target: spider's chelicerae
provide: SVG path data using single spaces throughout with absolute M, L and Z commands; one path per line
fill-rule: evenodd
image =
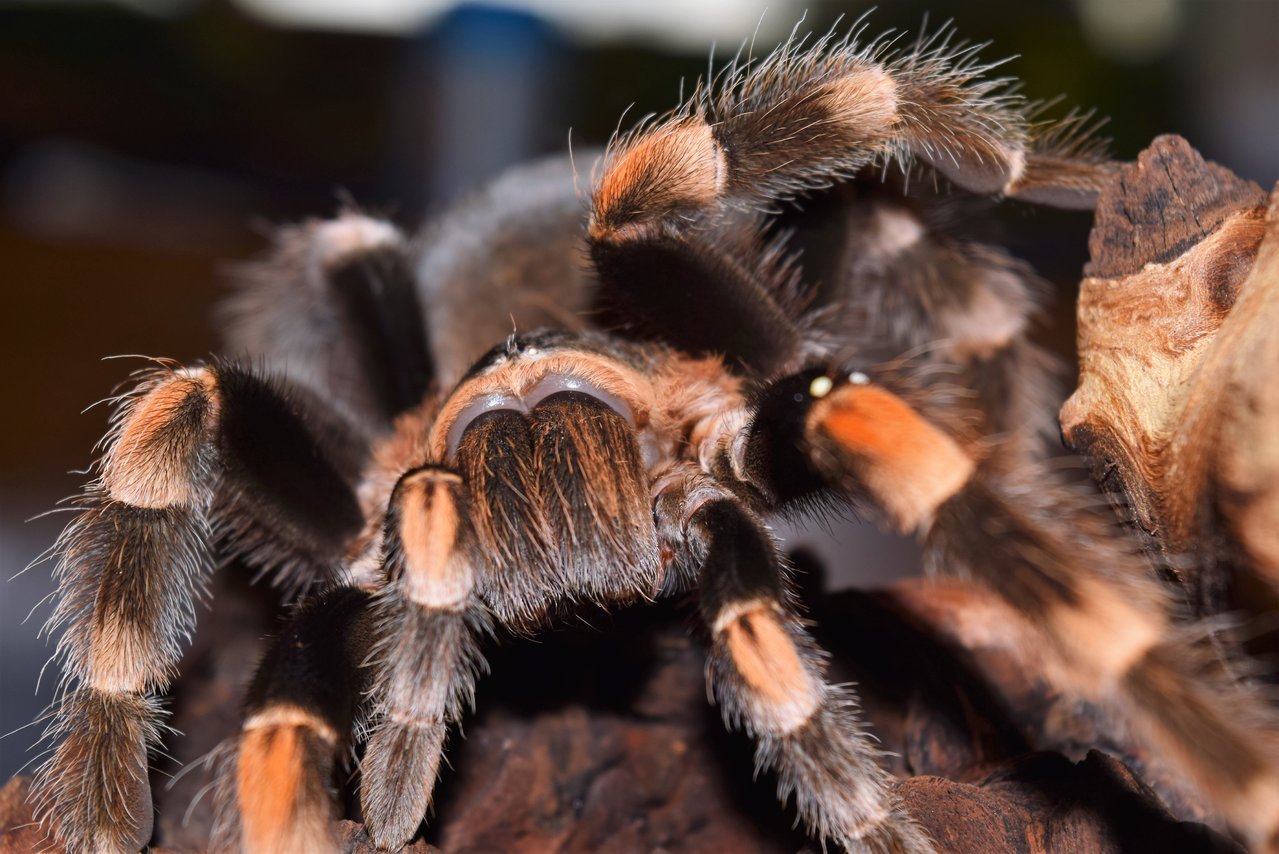
M 368 740 L 360 766 L 362 813 L 372 840 L 391 851 L 408 842 L 427 813 L 448 731 L 471 702 L 487 634 L 539 632 L 575 603 L 618 605 L 694 590 L 710 639 L 709 683 L 728 724 L 747 730 L 814 837 L 855 851 L 928 853 L 938 849 L 891 794 L 875 741 L 857 717 L 852 689 L 827 682 L 823 656 L 803 625 L 769 519 L 841 504 L 920 538 L 932 565 L 970 573 L 1031 615 L 1084 694 L 1126 709 L 1140 736 L 1181 766 L 1255 849 L 1274 845 L 1279 824 L 1279 753 L 1260 737 L 1263 710 L 1175 626 L 1169 600 L 1144 561 L 1089 500 L 1042 463 L 1053 421 L 1049 362 L 1025 335 L 1038 301 L 1034 274 L 1001 250 L 952 237 L 931 213 L 938 196 L 983 195 L 1086 210 L 1115 167 L 1073 119 L 1047 126 L 969 49 L 937 36 L 906 47 L 831 38 L 789 44 L 757 64 L 733 64 L 675 111 L 615 141 L 598 164 L 585 214 L 566 163 L 518 169 L 408 242 L 392 225 L 355 213 L 285 231 L 272 258 L 252 269 L 230 314 L 230 358 L 148 372 L 120 402 L 98 471 L 60 545 L 58 625 L 68 678 L 49 734 L 59 739 L 33 789 L 44 822 L 71 851 L 138 851 L 153 832 L 147 754 L 159 743 L 159 695 L 168 687 L 213 565 L 235 555 L 310 591 L 260 666 L 223 787 L 231 805 L 225 843 L 258 853 L 332 850 L 334 764 L 356 738 Z M 824 250 L 795 261 L 812 218 L 777 220 L 783 202 L 822 190 Z

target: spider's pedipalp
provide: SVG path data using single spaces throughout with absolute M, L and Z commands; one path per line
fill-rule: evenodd
M 41 817 L 70 851 L 141 847 L 151 836 L 152 821 L 146 754 L 158 742 L 159 710 L 155 695 L 167 688 L 195 621 L 195 603 L 202 598 L 211 564 L 215 522 L 224 522 L 229 536 L 263 561 L 288 564 L 287 556 L 331 549 L 321 566 L 333 564 L 348 538 L 358 532 L 362 517 L 343 475 L 279 391 L 261 378 L 228 364 L 148 374 L 116 413 L 100 467 L 101 477 L 86 490 L 82 511 L 60 537 L 57 576 L 61 596 L 48 627 L 66 629 L 58 645 L 67 682 L 46 735 L 62 740 L 37 773 L 32 796 Z M 232 522 L 239 496 L 252 493 L 259 518 Z M 278 522 L 272 551 L 252 548 L 262 522 Z M 257 443 L 262 439 L 281 450 L 266 457 Z
M 410 839 L 428 812 L 448 730 L 474 702 L 475 679 L 486 668 L 478 647 L 478 637 L 489 629 L 474 597 L 475 545 L 464 484 L 457 474 L 439 467 L 425 467 L 406 474 L 398 484 L 387 522 L 386 549 L 388 585 L 374 604 L 380 638 L 370 657 L 375 670 L 371 734 L 362 765 L 361 804 L 371 836 L 379 847 L 394 851 Z
M 826 684 L 824 656 L 796 615 L 775 543 L 759 521 L 735 499 L 694 499 L 694 508 L 683 508 L 682 515 L 687 515 L 685 548 L 700 556 L 700 610 L 713 635 L 707 675 L 711 690 L 729 726 L 742 726 L 756 741 L 756 766 L 775 770 L 779 776 L 779 796 L 784 800 L 794 793 L 799 814 L 816 837 L 837 842 L 848 851 L 872 854 L 930 854 L 936 850 L 926 834 L 896 801 L 889 787 L 889 776 L 879 763 L 882 754 L 855 715 L 856 699 L 849 688 Z
M 220 792 L 221 819 L 216 845 L 219 850 L 239 849 L 257 854 L 286 854 L 303 851 L 321 854 L 338 849 L 332 822 L 336 816 L 334 782 L 335 760 L 349 743 L 367 682 L 365 662 L 373 640 L 368 593 L 351 588 L 336 588 L 297 609 L 261 661 L 249 693 L 244 723 Z

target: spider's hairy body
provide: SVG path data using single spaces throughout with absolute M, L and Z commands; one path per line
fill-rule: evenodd
M 367 478 L 364 502 L 369 521 L 357 566 L 375 567 L 380 563 L 385 512 L 400 475 L 425 459 L 448 460 L 464 480 L 488 499 L 470 501 L 477 593 L 502 625 L 526 634 L 544 627 L 549 616 L 583 600 L 605 605 L 657 598 L 665 589 L 667 568 L 660 559 L 652 521 L 650 488 L 681 467 L 684 447 L 694 447 L 698 456 L 713 459 L 731 436 L 730 423 L 746 410 L 740 380 L 725 372 L 717 359 L 691 358 L 664 347 L 639 347 L 596 334 L 547 333 L 509 338 L 479 361 L 450 396 L 401 417 L 401 428 L 374 448 L 375 471 Z
M 898 801 L 851 689 L 826 680 L 826 657 L 809 634 L 769 519 L 843 506 L 921 540 L 930 567 L 972 574 L 1030 616 L 1085 695 L 1114 709 L 1178 762 L 1257 851 L 1273 845 L 1279 821 L 1272 712 L 1176 622 L 1170 599 L 1141 556 L 1086 495 L 1043 464 L 1053 396 L 1050 361 L 1026 336 L 1041 290 L 1031 270 L 999 249 L 962 240 L 930 216 L 947 181 L 960 191 L 1086 209 L 1115 168 L 1072 117 L 1049 129 L 969 49 L 941 35 L 904 48 L 847 39 L 793 40 L 756 66 L 733 65 L 674 112 L 616 140 L 600 161 L 589 211 L 581 210 L 568 169 L 551 164 L 516 171 L 427 228 L 416 246 L 391 225 L 354 212 L 282 232 L 275 255 L 250 270 L 229 317 L 233 359 L 146 373 L 122 402 L 82 513 L 60 540 L 60 649 L 69 676 L 49 734 L 62 737 L 33 790 L 44 822 L 71 851 L 135 851 L 152 835 L 146 756 L 159 740 L 159 708 L 214 563 L 234 555 L 306 593 L 264 659 L 249 693 L 242 732 L 226 752 L 218 846 L 267 853 L 334 849 L 332 779 L 340 753 L 362 740 L 360 807 L 372 841 L 390 851 L 407 844 L 428 812 L 448 733 L 473 702 L 488 635 L 539 633 L 580 602 L 616 607 L 692 591 L 709 641 L 707 681 L 726 722 L 755 738 L 757 767 L 773 769 L 812 836 L 854 851 L 925 854 L 939 849 Z M 796 231 L 776 226 L 789 199 L 823 191 L 831 245 L 798 263 Z M 910 191 L 877 170 L 892 162 L 929 177 Z

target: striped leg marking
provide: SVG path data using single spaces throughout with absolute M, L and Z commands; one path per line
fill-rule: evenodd
M 361 525 L 361 513 L 344 479 L 331 465 L 279 388 L 231 365 L 152 371 L 115 413 L 98 479 L 86 490 L 81 511 L 59 539 L 59 600 L 48 628 L 66 628 L 58 647 L 69 683 L 46 735 L 62 742 L 37 772 L 32 795 L 39 817 L 70 851 L 136 851 L 146 844 L 153 830 L 146 754 L 158 743 L 159 713 L 154 697 L 169 686 L 185 643 L 195 627 L 195 603 L 202 598 L 211 564 L 211 513 L 218 485 L 255 496 L 252 507 L 268 517 L 312 550 L 336 550 Z M 252 530 L 257 519 L 223 519 L 237 532 Z M 323 528 L 316 538 L 296 536 Z M 314 507 L 324 507 L 316 522 Z
M 730 727 L 741 727 L 757 740 L 756 767 L 775 769 L 779 776 L 779 797 L 784 801 L 794 792 L 799 813 L 813 834 L 857 852 L 934 853 L 932 842 L 890 794 L 890 778 L 879 764 L 880 753 L 855 713 L 856 702 L 851 690 L 825 683 L 823 655 L 794 613 L 775 546 L 763 527 L 730 498 L 704 503 L 693 512 L 686 530 L 695 552 L 705 554 L 701 574 L 702 614 L 712 631 L 713 645 L 707 672 L 713 695 Z
M 443 468 L 428 467 L 405 474 L 396 489 L 386 527 L 388 585 L 375 604 L 380 641 L 374 651 L 376 712 L 362 770 L 361 804 L 370 835 L 379 847 L 395 851 L 409 841 L 428 812 L 449 725 L 458 721 L 465 709 L 473 705 L 476 676 L 485 668 L 476 639 L 488 626 L 472 602 L 474 557 L 468 553 L 473 537 L 467 515 L 466 490 L 459 476 Z

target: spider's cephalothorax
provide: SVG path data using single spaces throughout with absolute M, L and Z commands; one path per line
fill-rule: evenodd
M 1046 643 L 1077 677 L 1078 690 L 1123 712 L 1143 736 L 1184 768 L 1254 847 L 1263 849 L 1279 827 L 1279 772 L 1265 705 L 1173 624 L 1170 602 L 1142 559 L 1078 491 L 1040 462 L 1053 399 L 1047 360 L 1025 337 L 1038 290 L 1029 268 L 997 249 L 956 239 L 929 214 L 943 188 L 1086 209 L 1114 167 L 1069 121 L 1047 129 L 965 49 L 938 37 L 898 51 L 829 39 L 793 42 L 754 67 L 733 66 L 674 113 L 616 142 L 601 159 L 589 212 L 584 216 L 563 163 L 519 169 L 429 227 L 413 247 L 390 225 L 355 213 L 285 232 L 273 257 L 252 269 L 230 317 L 232 360 L 147 373 L 120 405 L 97 477 L 60 543 L 60 646 L 69 676 L 50 731 L 59 743 L 40 771 L 34 793 L 48 827 L 73 851 L 137 851 L 152 834 L 147 752 L 159 741 L 157 696 L 169 684 L 211 566 L 235 555 L 310 593 L 261 664 L 222 785 L 230 808 L 221 843 L 259 853 L 332 849 L 333 765 L 355 738 L 368 740 L 360 766 L 362 813 L 372 840 L 391 851 L 409 841 L 427 811 L 448 730 L 472 700 L 485 634 L 538 632 L 575 602 L 616 605 L 694 590 L 710 639 L 708 679 L 727 722 L 750 732 L 813 835 L 857 851 L 927 853 L 937 848 L 894 798 L 850 688 L 826 681 L 824 658 L 801 621 L 769 518 L 840 503 L 921 539 L 931 565 L 976 576 L 1036 619 Z M 794 264 L 797 233 L 772 227 L 780 202 L 823 190 L 827 250 Z M 908 193 L 880 171 L 889 161 L 925 176 Z

